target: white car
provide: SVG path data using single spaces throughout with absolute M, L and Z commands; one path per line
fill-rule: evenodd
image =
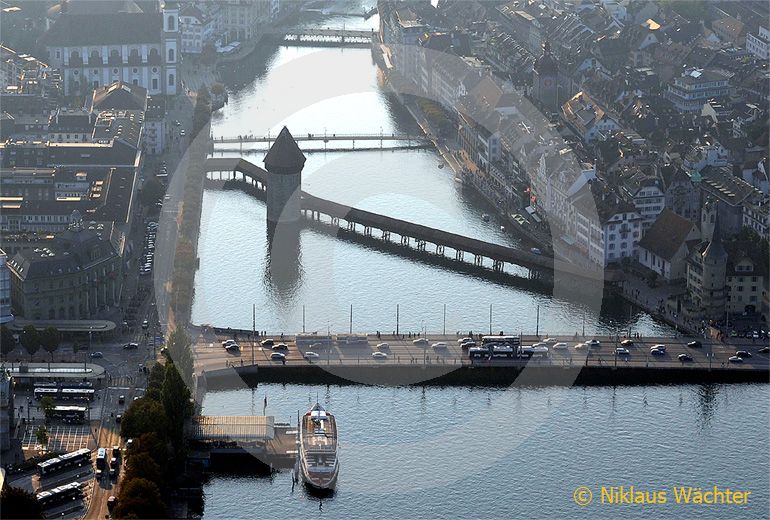
M 617 347 L 615 350 L 615 354 L 618 355 L 630 355 L 630 351 L 627 348 L 623 347 Z
M 589 347 L 590 348 L 597 348 L 601 346 L 601 342 L 599 340 L 593 339 L 591 340 L 586 341 L 586 343 Z
M 552 349 L 555 350 L 566 350 L 569 348 L 568 347 L 567 343 L 563 342 L 558 342 L 553 344 Z
M 549 345 L 548 343 L 544 342 L 539 342 L 534 344 L 533 343 L 532 347 L 548 347 Z
M 574 345 L 574 349 L 577 350 L 587 350 L 588 348 L 588 344 L 586 343 L 578 343 Z
M 430 343 L 429 342 L 426 338 L 420 338 L 413 340 L 413 344 L 419 346 L 426 346 Z
M 663 352 L 666 352 L 666 345 L 661 344 L 657 344 L 650 347 L 650 351 L 655 350 L 659 350 Z
M 728 358 L 728 361 L 732 363 L 743 363 L 744 361 L 745 360 L 741 357 L 737 356 L 732 356 Z
M 390 345 L 387 343 L 378 343 L 376 347 L 377 349 L 382 351 L 384 350 L 388 350 L 390 349 Z
M 304 354 L 304 358 L 309 360 L 310 359 L 315 359 L 320 358 L 320 355 L 318 353 L 311 351 L 309 351 Z
M 435 350 L 446 350 L 448 347 L 446 343 L 444 342 L 433 343 L 432 348 Z
M 546 345 L 555 344 L 558 342 L 558 339 L 554 338 L 547 338 L 542 341 L 542 342 L 546 344 Z
M 473 338 L 467 337 L 463 338 L 462 338 L 457 341 L 458 344 L 461 345 L 468 342 L 472 342 L 474 341 Z
M 222 346 L 225 348 L 229 345 L 237 344 L 235 340 L 233 339 L 229 339 L 222 342 Z
M 273 352 L 270 357 L 271 360 L 278 360 L 280 361 L 285 360 L 286 356 L 286 355 L 279 352 Z
M 388 355 L 386 353 L 382 352 L 373 352 L 372 354 L 372 358 L 375 359 L 380 360 L 387 359 Z

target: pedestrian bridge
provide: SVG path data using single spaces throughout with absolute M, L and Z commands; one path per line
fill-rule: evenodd
M 419 141 L 423 142 L 428 141 L 426 138 L 415 135 L 391 133 L 376 133 L 376 132 L 352 134 L 342 134 L 322 132 L 323 133 L 316 133 L 298 134 L 295 138 L 296 142 L 313 141 L 321 141 L 325 142 L 334 141 Z M 213 139 L 214 146 L 221 143 L 229 144 L 240 143 L 271 143 L 276 140 L 276 136 L 260 136 L 248 135 L 246 136 L 221 136 Z
M 427 245 L 431 244 L 436 255 L 444 256 L 446 247 L 453 250 L 455 261 L 465 261 L 465 254 L 472 255 L 474 266 L 483 267 L 485 258 L 495 271 L 502 271 L 506 263 L 524 267 L 545 270 L 585 279 L 615 282 L 623 279 L 622 272 L 609 269 L 592 271 L 549 256 L 480 240 L 348 206 L 314 196 L 303 191 L 301 195 L 301 212 L 306 219 L 318 221 L 324 216 L 328 224 L 339 227 L 342 220 L 347 230 L 353 232 L 362 231 L 365 236 L 373 237 L 373 230 L 378 230 L 382 240 L 390 242 L 392 234 L 398 235 L 402 246 L 411 246 L 413 240 L 418 251 L 427 251 Z M 259 190 L 267 191 L 267 171 L 242 158 L 207 158 L 205 167 L 207 172 L 226 172 L 230 180 L 243 180 Z

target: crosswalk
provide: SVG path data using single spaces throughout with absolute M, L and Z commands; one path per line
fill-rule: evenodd
M 133 387 L 133 383 L 135 382 L 135 378 L 132 376 L 125 375 L 123 376 L 116 376 L 111 378 L 109 382 L 109 387 L 121 387 L 128 388 Z

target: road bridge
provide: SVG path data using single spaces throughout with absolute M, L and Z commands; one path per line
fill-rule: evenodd
M 362 47 L 369 47 L 374 40 L 375 42 L 379 34 L 373 30 L 359 30 L 316 28 L 292 28 L 294 29 L 276 30 L 269 31 L 265 34 L 284 45 L 309 46 L 328 46 L 339 47 L 343 46 Z

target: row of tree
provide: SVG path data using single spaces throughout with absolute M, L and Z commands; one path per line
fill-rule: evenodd
M 19 335 L 19 340 L 24 349 L 32 356 L 41 348 L 47 351 L 52 357 L 54 352 L 58 349 L 61 340 L 61 336 L 58 330 L 53 327 L 48 327 L 40 331 L 32 325 L 27 325 Z M 0 344 L 3 356 L 8 354 L 16 347 L 16 341 L 14 333 L 4 325 L 0 327 Z
M 155 364 L 149 373 L 147 389 L 143 398 L 132 402 L 123 417 L 121 424 L 121 436 L 134 439 L 126 463 L 126 470 L 113 514 L 114 518 L 166 518 L 166 505 L 163 499 L 168 493 L 172 482 L 177 474 L 175 470 L 183 465 L 185 455 L 184 424 L 193 412 L 193 408 L 190 391 L 184 382 L 175 363 L 169 361 L 164 364 Z

